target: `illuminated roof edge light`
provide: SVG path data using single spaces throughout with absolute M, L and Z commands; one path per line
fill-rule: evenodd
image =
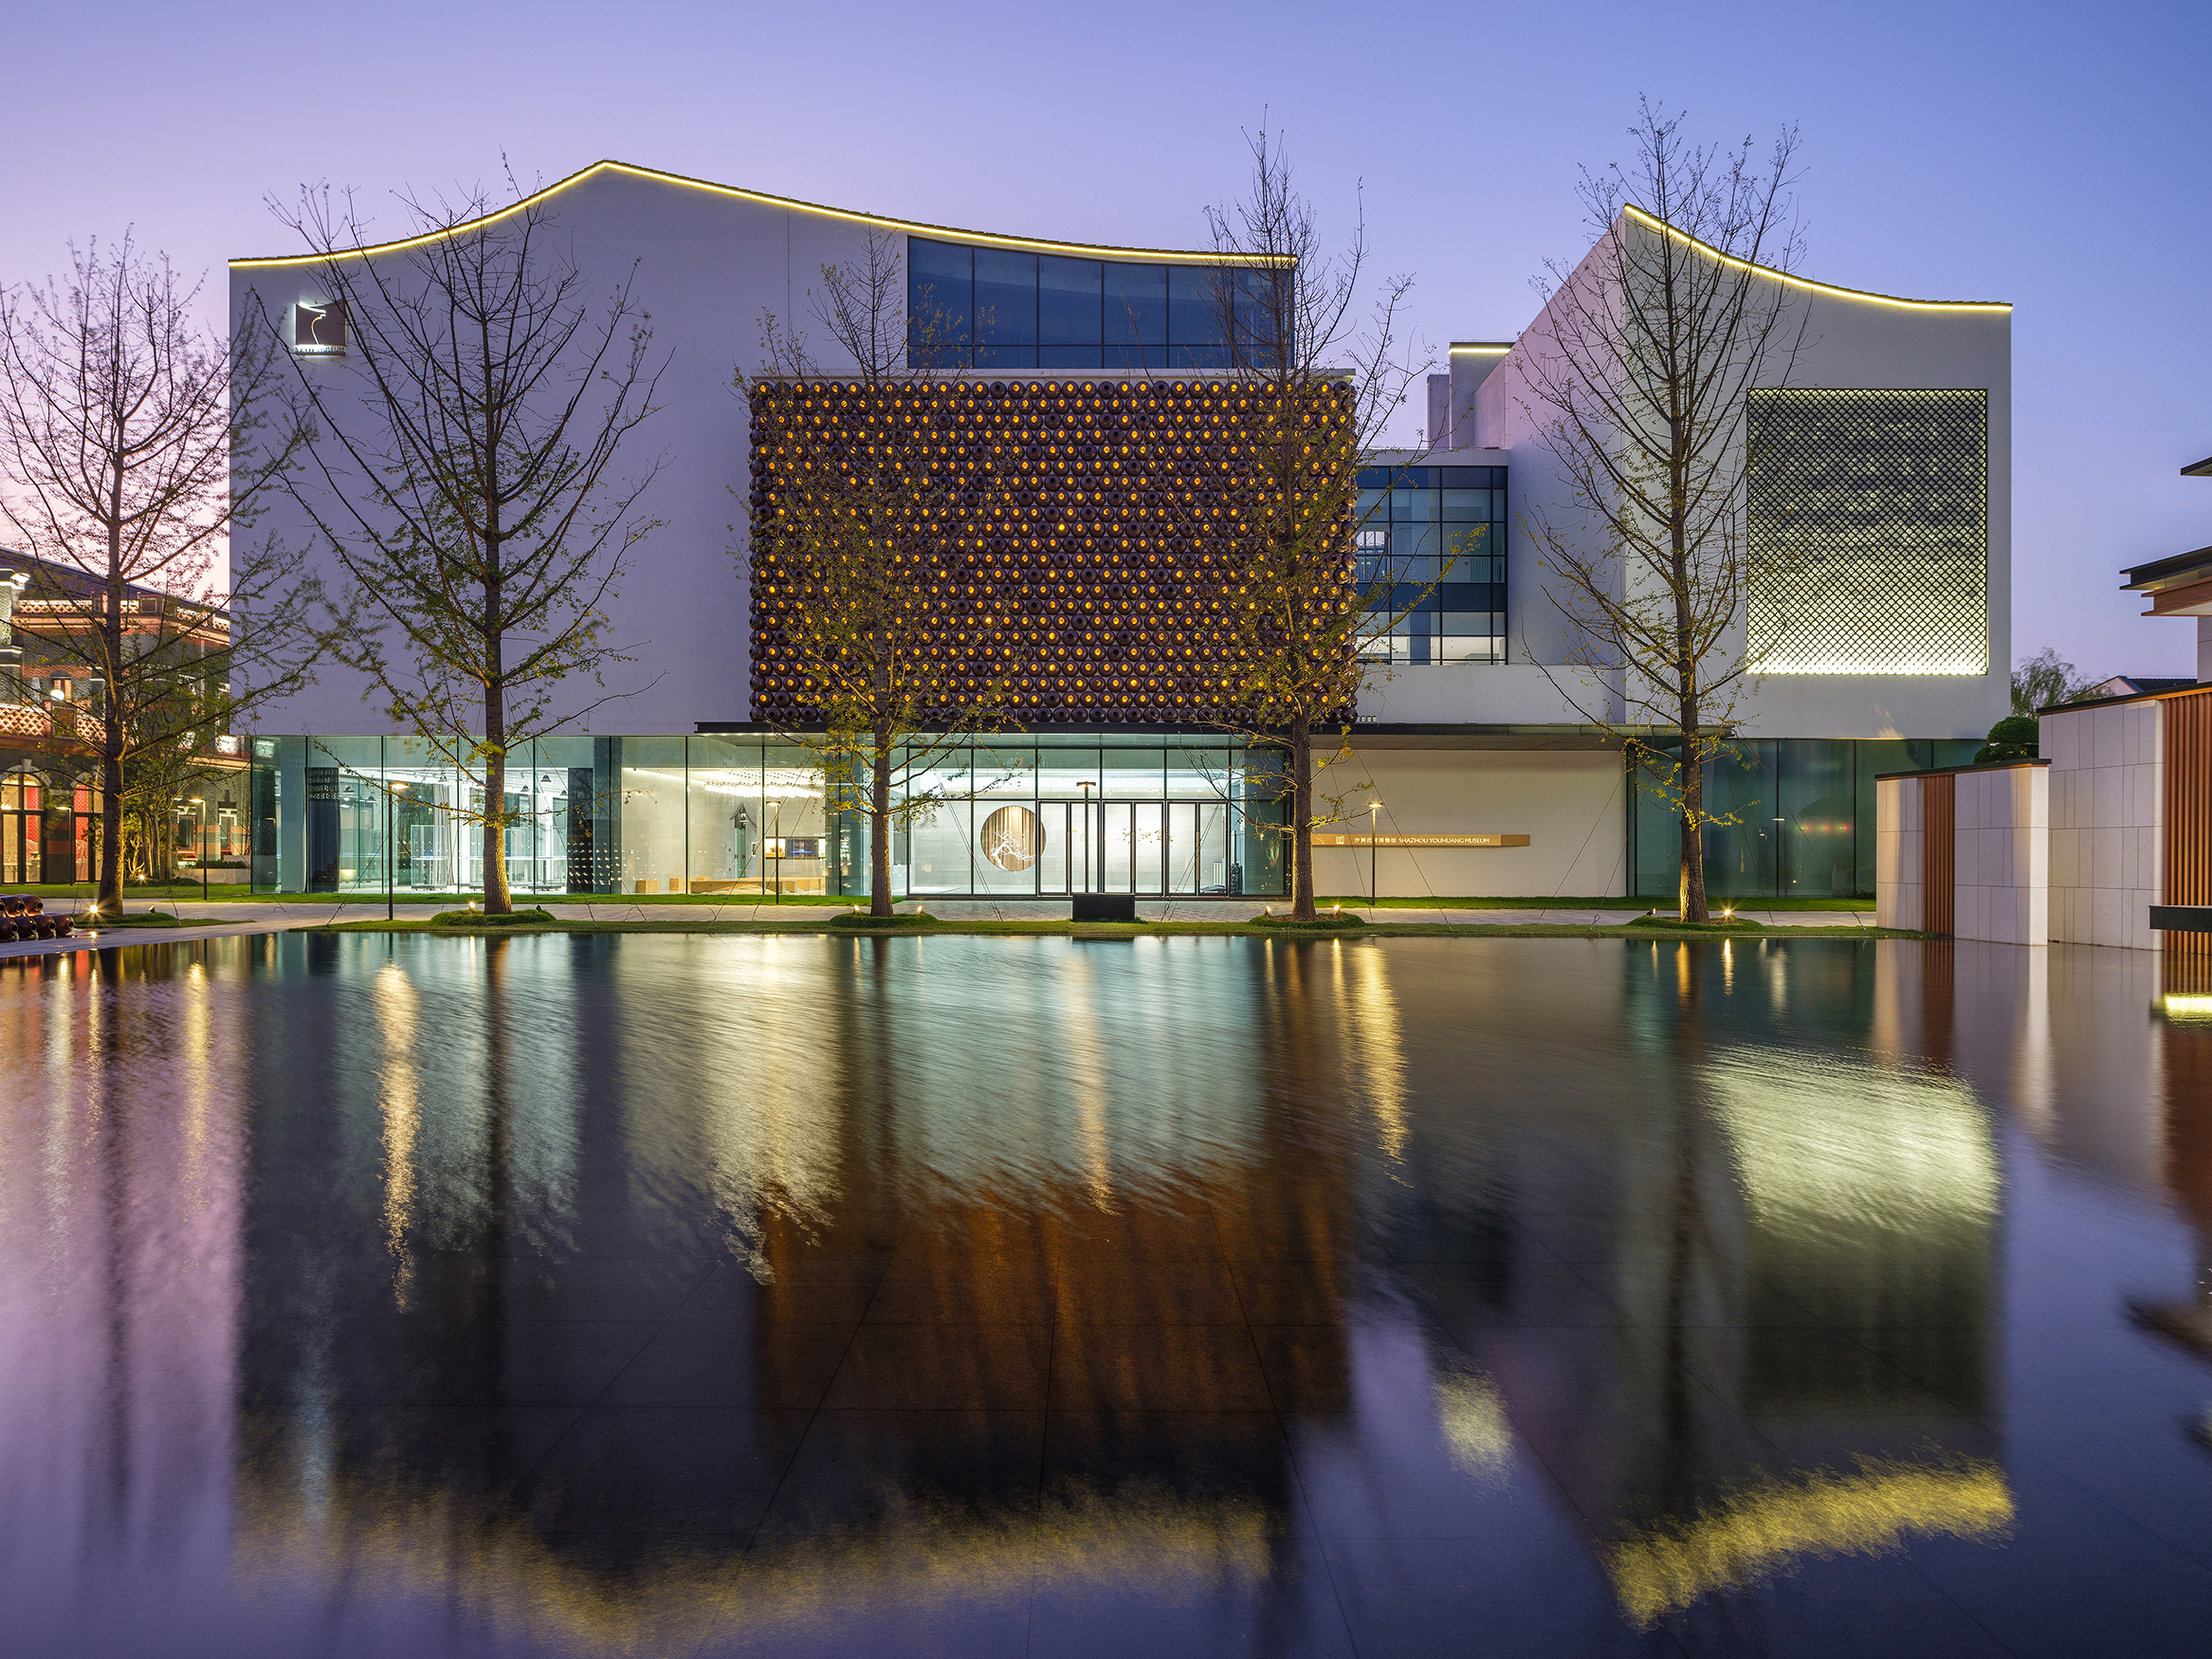
M 1167 260 L 1179 263 L 1234 264 L 1295 264 L 1289 257 L 1224 255 L 1208 250 L 1153 249 L 1078 244 L 970 231 L 828 207 L 604 158 L 496 211 L 456 226 L 386 243 L 338 250 L 335 257 L 353 257 L 399 251 L 499 222 L 606 171 L 657 182 L 682 186 L 758 204 L 907 233 L 953 239 L 965 244 L 1127 261 Z M 320 264 L 330 255 L 309 254 L 232 259 L 229 264 L 234 269 Z
M 1623 209 L 1625 214 L 1649 228 L 1659 230 L 1729 266 L 1759 273 L 1794 287 L 1838 298 L 1874 302 L 1910 310 L 1953 310 L 2008 312 L 2013 308 L 2010 301 L 1922 301 L 1855 289 L 1807 279 L 1728 255 L 1631 204 Z

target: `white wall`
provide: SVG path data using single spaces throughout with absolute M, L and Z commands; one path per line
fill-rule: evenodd
M 2025 764 L 1955 774 L 1954 938 L 2040 946 L 2048 941 L 2048 830 L 2049 768 Z
M 1761 737 L 1978 738 L 2009 710 L 2011 578 L 2011 409 L 2010 313 L 2002 310 L 1933 310 L 1822 290 L 1805 302 L 1806 342 L 1786 380 L 1793 387 L 1984 389 L 1989 396 L 1989 665 L 1975 677 L 1766 676 L 1750 686 L 1738 710 L 1744 735 Z M 1577 517 L 1570 491 L 1540 437 L 1545 411 L 1531 386 L 1531 373 L 1556 349 L 1548 306 L 1474 394 L 1481 442 L 1509 449 L 1511 526 L 1508 536 L 1509 654 L 1516 664 L 1563 663 L 1573 643 L 1545 592 L 1546 576 L 1528 527 L 1537 514 L 1568 524 Z M 1448 701 L 1480 704 L 1486 693 L 1472 688 Z M 1572 280 L 1595 282 L 1594 267 L 1586 262 Z M 1474 677 L 1499 670 L 1475 667 L 1460 671 Z
M 2153 699 L 2075 710 L 2056 709 L 2040 717 L 2040 751 L 2050 761 L 2050 930 L 2053 939 L 2140 949 L 2157 949 L 2160 938 L 2148 927 L 2148 908 L 2162 902 L 2164 772 L 2163 704 Z
M 1952 938 L 2041 946 L 2049 941 L 2049 767 L 2028 763 L 1947 774 L 1954 791 Z M 1929 775 L 1877 779 L 1876 843 L 1876 925 L 1918 931 L 1927 925 L 1925 789 Z
M 1463 833 L 1527 834 L 1528 847 L 1486 848 L 1376 848 L 1375 861 L 1382 897 L 1460 896 L 1611 897 L 1626 892 L 1623 762 L 1615 752 L 1363 750 L 1322 774 L 1324 791 L 1344 796 L 1344 821 L 1327 831 L 1365 836 L 1369 821 L 1366 801 L 1380 798 L 1380 835 Z M 1325 895 L 1363 895 L 1369 892 L 1369 853 L 1362 848 L 1316 848 L 1315 890 Z
M 1925 921 L 1924 853 L 1925 838 L 1922 792 L 1918 778 L 1889 777 L 1877 779 L 1876 837 L 1876 926 L 1919 932 Z

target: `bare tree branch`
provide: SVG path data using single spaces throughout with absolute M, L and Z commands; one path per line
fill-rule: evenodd
M 457 200 L 403 197 L 419 235 L 405 253 L 371 257 L 353 201 L 322 190 L 276 213 L 320 255 L 318 276 L 347 319 L 346 374 L 293 358 L 301 397 L 313 415 L 304 475 L 291 490 L 352 581 L 354 601 L 373 622 L 352 633 L 346 661 L 374 680 L 393 720 L 420 736 L 482 792 L 483 809 L 456 808 L 482 828 L 485 912 L 511 911 L 504 850 L 509 751 L 576 722 L 585 711 L 559 702 L 570 684 L 633 659 L 607 637 L 609 606 L 635 548 L 659 524 L 641 508 L 661 462 L 618 475 L 627 442 L 649 416 L 666 359 L 650 361 L 650 321 L 631 295 L 635 267 L 603 297 L 554 243 L 548 210 L 528 205 L 484 225 L 493 204 L 479 191 Z M 265 332 L 274 338 L 283 319 L 263 307 Z
M 1777 277 L 1801 260 L 1802 238 L 1790 195 L 1795 130 L 1782 132 L 1762 162 L 1748 138 L 1735 150 L 1694 146 L 1681 135 L 1682 118 L 1644 102 L 1638 108 L 1636 164 L 1584 174 L 1581 190 L 1597 241 L 1574 268 L 1551 265 L 1545 312 L 1522 341 L 1522 408 L 1568 492 L 1564 510 L 1535 509 L 1524 518 L 1550 576 L 1545 591 L 1575 640 L 1569 660 L 1588 696 L 1567 693 L 1584 718 L 1621 736 L 1645 780 L 1667 800 L 1680 822 L 1683 919 L 1707 921 L 1704 829 L 1734 820 L 1705 808 L 1703 768 L 1720 752 L 1758 661 L 1746 629 L 1745 448 L 1749 391 L 1788 382 L 1806 338 L 1808 307 Z M 1654 728 L 1675 734 L 1672 744 L 1650 739 Z

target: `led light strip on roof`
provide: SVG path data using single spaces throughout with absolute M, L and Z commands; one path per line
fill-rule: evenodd
M 387 243 L 338 250 L 332 256 L 319 253 L 230 260 L 232 269 L 318 264 L 332 257 L 352 257 L 398 251 L 498 223 L 605 171 L 662 183 L 678 185 L 761 205 L 902 232 L 954 240 L 962 244 L 1123 261 L 1162 261 L 1216 264 L 1293 264 L 1295 260 L 1287 256 L 1236 255 L 1202 250 L 1166 250 L 1087 245 L 976 232 L 841 210 L 607 159 L 601 160 L 515 203 L 473 221 Z
M 1454 342 L 1448 348 L 1451 356 L 1472 355 L 1505 355 L 1512 349 L 1510 342 Z
M 1940 311 L 1985 311 L 2009 313 L 2013 306 L 2008 301 L 1916 301 L 1862 290 L 1855 290 L 1801 277 L 1751 263 L 1723 252 L 1673 227 L 1639 208 L 1629 206 L 1622 210 L 1633 219 L 1697 249 L 1728 266 L 1764 275 L 1791 286 L 1838 298 L 1874 302 L 1909 310 Z

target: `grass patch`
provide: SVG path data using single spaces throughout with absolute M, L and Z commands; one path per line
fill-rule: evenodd
M 1653 915 L 1636 919 L 1626 924 L 1632 928 L 1674 932 L 1709 933 L 1721 932 L 1735 933 L 1746 932 L 1759 933 L 1768 931 L 1760 924 L 1747 921 L 1712 921 L 1702 923 L 1686 922 L 1676 918 Z
M 110 918 L 77 917 L 76 923 L 80 928 L 103 932 L 115 929 L 149 928 L 155 929 L 224 924 L 224 919 L 211 917 L 187 918 L 155 910 Z
M 541 908 L 530 908 L 501 915 L 491 915 L 466 909 L 442 912 L 430 919 L 429 926 L 437 929 L 528 927 L 557 925 L 558 920 Z
M 1923 934 L 1850 926 L 1762 927 L 1748 922 L 1705 932 L 1667 921 L 1647 926 L 1520 923 L 1487 925 L 1377 921 L 1354 926 L 1266 925 L 1262 918 L 1247 922 L 1164 921 L 1129 923 L 1073 923 L 1069 921 L 985 920 L 957 921 L 902 916 L 893 923 L 869 926 L 818 916 L 775 920 L 718 921 L 703 920 L 551 921 L 514 930 L 522 935 L 669 934 L 740 936 L 963 936 L 1097 939 L 1158 938 L 1162 936 L 1277 938 L 1351 935 L 1360 939 L 1397 938 L 1535 938 L 1696 940 L 1720 932 L 1726 939 L 1924 939 Z M 422 933 L 448 937 L 489 930 L 437 926 L 424 921 L 385 921 L 379 919 L 297 927 L 302 933 Z
M 848 910 L 830 918 L 829 925 L 841 930 L 882 931 L 933 927 L 942 925 L 940 921 L 924 912 L 896 913 L 884 917 Z
M 1363 928 L 1367 925 L 1363 918 L 1353 912 L 1323 912 L 1310 921 L 1298 921 L 1288 915 L 1264 914 L 1250 921 L 1250 926 L 1273 932 L 1328 932 Z

